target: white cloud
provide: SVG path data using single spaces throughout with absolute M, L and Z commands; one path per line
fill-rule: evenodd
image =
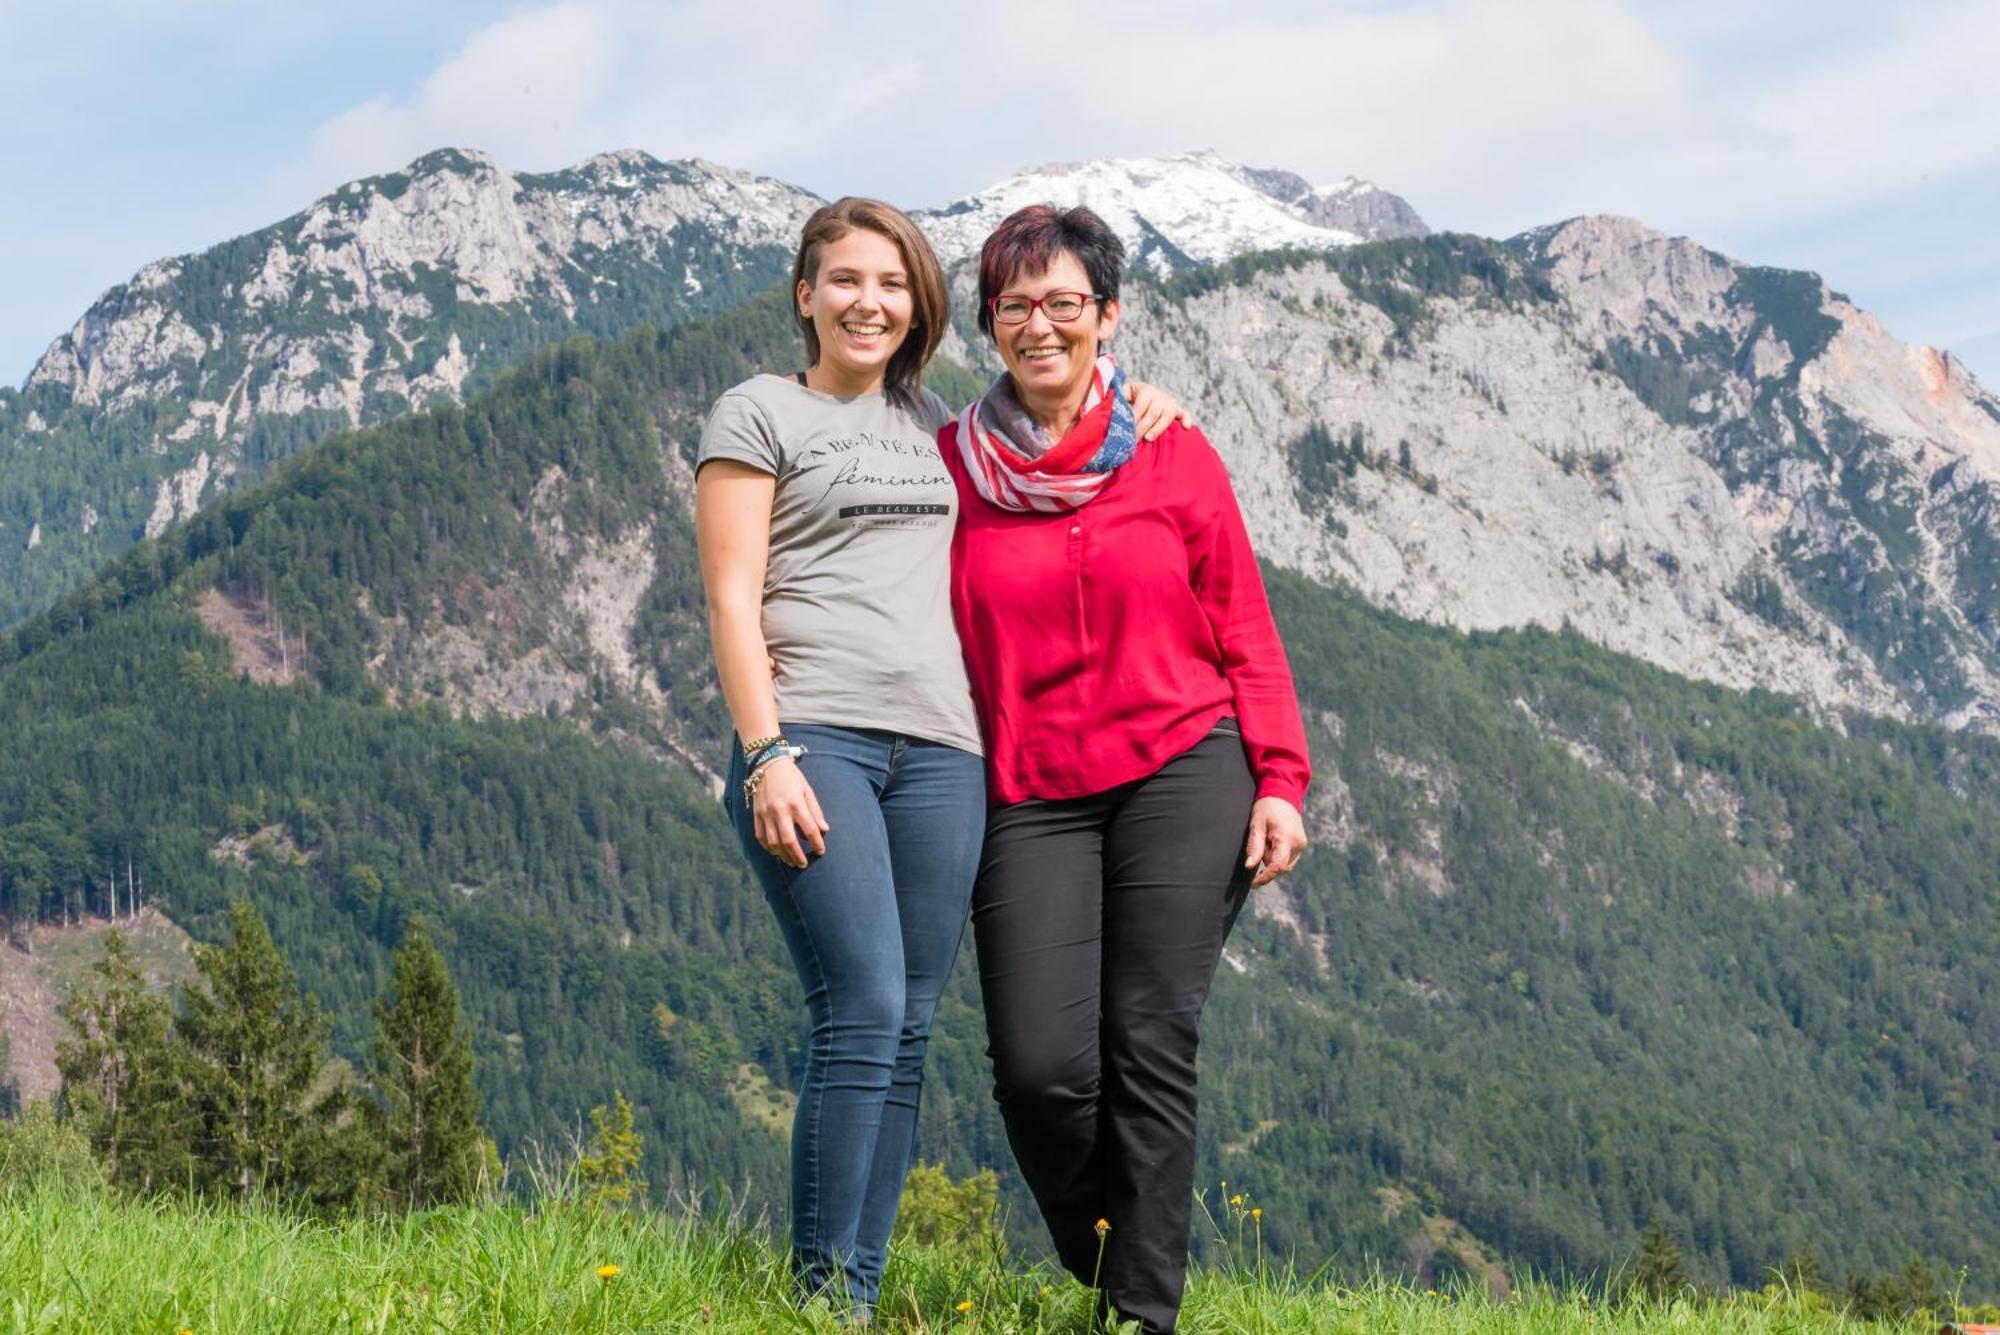
M 697 154 L 793 177 L 826 192 L 862 187 L 918 204 L 974 189 L 1026 162 L 1210 146 L 1237 157 L 1323 176 L 1359 171 L 1416 195 L 1506 187 L 1501 170 L 1529 171 L 1581 143 L 1627 142 L 1687 116 L 1693 82 L 1684 61 L 1619 0 L 1427 0 L 1398 8 L 1317 6 L 1237 17 L 1209 6 L 1108 4 L 1054 11 L 1037 7 L 934 7 L 902 0 L 858 6 L 796 0 L 746 10 L 727 0 L 694 0 L 665 6 L 626 0 L 568 0 L 484 26 L 405 97 L 377 97 L 321 125 L 294 177 L 312 193 L 351 177 L 387 169 L 443 144 L 483 147 L 511 166 L 544 169 L 627 144 L 670 156 Z
M 602 5 L 565 3 L 504 18 L 477 31 L 460 50 L 426 76 L 408 100 L 378 97 L 340 113 L 313 132 L 304 162 L 289 170 L 319 190 L 351 178 L 382 172 L 444 145 L 487 149 L 508 165 L 517 167 L 554 161 L 569 153 L 578 135 L 587 135 L 619 111 L 617 77 L 622 59 L 620 29 Z
M 1373 7 L 1287 21 L 1207 18 L 1128 29 L 1102 102 L 1108 116 L 1176 143 L 1210 145 L 1232 157 L 1296 170 L 1320 179 L 1361 173 L 1430 207 L 1508 198 L 1527 190 L 1546 198 L 1548 181 L 1579 158 L 1619 145 L 1642 148 L 1692 116 L 1694 74 L 1684 59 L 1626 5 L 1610 0 L 1440 0 L 1394 8 Z M 1116 42 L 1108 30 L 1086 37 L 1088 43 Z
M 1075 34 L 1084 48 L 1117 48 L 1119 59 L 1097 77 L 1096 122 L 1158 147 L 1213 146 L 1231 156 L 1321 177 L 1355 171 L 1410 197 L 1436 224 L 1501 233 L 1583 212 L 1625 212 L 1664 226 L 1766 228 L 1854 209 L 1933 179 L 2000 165 L 2000 95 L 1987 69 L 2000 45 L 2000 6 L 1968 1 L 1879 9 L 1825 37 L 1811 31 L 1811 15 L 1775 16 L 1736 28 L 1732 50 L 1701 49 L 1627 0 L 1422 0 L 1286 18 L 1188 13 L 1176 21 L 1100 22 Z M 1018 60 L 1043 39 L 1041 25 L 1013 10 L 1006 35 Z
M 919 203 L 966 191 L 1030 161 L 1203 147 L 1317 176 L 1368 174 L 1455 224 L 1504 228 L 1590 208 L 1643 212 L 1662 197 L 1762 209 L 1853 200 L 1889 180 L 1978 161 L 1993 148 L 1993 99 L 1965 74 L 1992 44 L 2000 9 L 1967 5 L 1932 11 L 1886 46 L 1793 76 L 1777 50 L 1745 87 L 1722 86 L 1628 0 L 1418 0 L 1410 4 L 1243 8 L 1119 3 L 1072 7 L 932 7 L 900 0 L 858 6 L 789 0 L 748 11 L 730 0 L 566 0 L 486 24 L 407 94 L 370 99 L 321 125 L 291 179 L 307 193 L 393 166 L 443 144 L 483 147 L 516 168 L 548 168 L 627 144 L 788 174 L 824 191 L 858 185 Z
M 554 169 L 608 149 L 636 146 L 664 157 L 699 156 L 779 176 L 822 193 L 873 192 L 912 206 L 942 203 L 1035 162 L 1211 148 L 1250 164 L 1286 168 L 1323 181 L 1355 172 L 1407 196 L 1434 225 L 1501 234 L 1581 212 L 1619 212 L 1778 264 L 1812 262 L 1787 240 L 1907 194 L 1918 198 L 2000 164 L 2000 97 L 1982 66 L 2000 46 L 2000 4 L 1971 0 L 1892 6 L 1857 0 L 1658 5 L 1642 0 L 1111 0 L 1065 7 L 936 5 L 910 0 L 554 0 L 473 26 L 427 74 L 351 106 L 316 126 L 299 154 L 252 191 L 277 216 L 353 177 L 392 169 L 444 144 L 480 148 L 516 170 Z M 169 0 L 193 12 L 226 10 L 238 0 Z M 1976 222 L 1967 222 L 1959 247 L 1984 244 Z M 1864 274 L 1829 273 L 1836 283 L 1865 286 Z
M 920 104 L 910 71 L 922 67 L 922 12 L 915 7 L 887 45 L 903 53 L 869 52 L 869 37 L 835 6 L 795 2 L 748 14 L 740 5 L 709 0 L 664 6 L 627 0 L 565 0 L 546 7 L 514 14 L 481 28 L 405 97 L 380 96 L 343 112 L 315 130 L 303 161 L 285 173 L 285 183 L 310 194 L 357 176 L 385 171 L 442 145 L 482 148 L 511 169 L 539 170 L 568 165 L 609 148 L 638 147 L 669 157 L 701 156 L 752 169 L 826 148 L 830 136 L 867 134 L 876 120 Z
M 1803 210 L 1844 206 L 1909 188 L 1925 180 L 2000 165 L 2000 97 L 1992 80 L 1993 59 L 2000 50 L 2000 6 L 1984 3 L 1905 9 L 1905 27 L 1881 44 L 1808 69 L 1789 72 L 1757 95 L 1748 114 L 1766 131 L 1765 150 L 1753 163 L 1788 208 Z

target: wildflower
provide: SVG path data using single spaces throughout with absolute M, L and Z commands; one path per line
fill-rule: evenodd
M 1249 1212 L 1253 1221 L 1261 1222 L 1262 1211 L 1261 1207 L 1255 1207 Z
M 1239 1193 L 1230 1198 L 1230 1204 L 1234 1207 L 1241 1208 L 1244 1203 L 1244 1199 L 1243 1195 Z
M 606 1264 L 597 1268 L 595 1273 L 599 1279 L 608 1283 L 621 1273 L 621 1268 L 615 1264 Z
M 1102 1238 L 1110 1231 L 1111 1227 L 1108 1219 L 1100 1218 L 1093 1227 L 1098 1237 Z
M 974 1304 L 971 1300 L 967 1299 L 959 1302 L 956 1306 L 955 1310 L 961 1314 L 970 1312 L 973 1308 Z

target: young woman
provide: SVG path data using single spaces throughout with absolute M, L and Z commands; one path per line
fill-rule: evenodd
M 1103 350 L 1118 325 L 1123 245 L 1092 211 L 1035 205 L 1010 215 L 985 242 L 980 266 L 981 323 L 1008 369 L 939 439 L 964 506 L 955 537 L 953 603 L 986 740 L 991 808 L 973 914 L 998 1098 L 1011 1145 L 1065 1266 L 1148 1333 L 1174 1330 L 1185 1276 L 1195 1149 L 1198 1023 L 1225 940 L 1250 888 L 1291 870 L 1307 844 L 1301 810 L 1310 772 L 1297 698 L 1245 528 L 1220 458 L 1198 431 L 1174 428 L 1142 445 L 1120 390 L 1124 375 Z
M 913 1141 L 928 1033 L 965 924 L 986 809 L 980 735 L 949 605 L 950 542 L 959 499 L 934 442 L 950 411 L 919 379 L 947 326 L 948 288 L 928 242 L 910 218 L 881 202 L 848 197 L 817 210 L 804 226 L 792 284 L 808 369 L 790 376 L 760 375 L 724 393 L 707 422 L 698 460 L 696 520 L 716 668 L 738 738 L 724 799 L 803 982 L 812 1027 L 792 1137 L 792 1258 L 803 1292 L 863 1318 L 873 1309 Z M 1142 429 L 1160 430 L 1176 409 L 1164 396 L 1141 395 Z

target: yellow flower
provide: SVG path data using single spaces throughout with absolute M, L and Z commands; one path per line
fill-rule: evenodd
M 621 1273 L 621 1268 L 615 1264 L 606 1264 L 597 1268 L 595 1273 L 599 1279 L 608 1282 Z
M 1251 1218 L 1255 1221 L 1261 1221 L 1262 1211 L 1261 1207 L 1255 1207 L 1250 1212 Z
M 967 1313 L 972 1310 L 974 1305 L 972 1301 L 968 1300 L 963 1300 L 957 1304 L 955 1310 L 960 1313 Z
M 1111 1226 L 1108 1219 L 1100 1218 L 1095 1224 L 1094 1229 L 1097 1235 L 1101 1238 L 1107 1234 L 1110 1230 Z
M 1240 1193 L 1230 1198 L 1230 1204 L 1235 1207 L 1241 1207 L 1244 1203 L 1244 1198 Z

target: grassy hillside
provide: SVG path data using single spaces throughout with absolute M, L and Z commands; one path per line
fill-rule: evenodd
M 1696 685 L 1558 634 L 1459 636 L 1395 619 L 1345 593 L 1274 573 L 1272 589 L 1315 743 L 1314 854 L 1239 930 L 1207 1024 L 1201 1179 L 1255 1194 L 1273 1253 L 1361 1272 L 1376 1261 L 1429 1281 L 1611 1269 L 1656 1216 L 1680 1239 L 1699 1279 L 1758 1286 L 1770 1268 L 1810 1250 L 1833 1276 L 1898 1269 L 1915 1253 L 1970 1272 L 1970 1293 L 2000 1292 L 2000 1244 L 1975 1223 L 1999 1216 L 2000 747 L 1864 719 L 1813 721 L 1790 701 Z M 774 932 L 708 793 L 680 755 L 718 754 L 725 723 L 708 681 L 682 467 L 705 405 L 724 384 L 795 356 L 779 304 L 765 301 L 713 322 L 548 351 L 471 405 L 341 436 L 119 562 L 78 594 L 0 642 L 0 913 L 27 919 L 102 902 L 112 868 L 139 867 L 156 905 L 200 939 L 216 939 L 232 898 L 253 897 L 353 1056 L 402 919 L 421 909 L 461 982 L 493 1128 L 510 1154 L 555 1140 L 618 1087 L 636 1101 L 657 1183 L 727 1184 L 764 1204 L 782 1194 L 782 1099 L 797 1074 L 800 1006 Z M 1005 1165 L 968 960 L 941 1011 L 921 1149 L 956 1170 Z M 624 683 L 578 653 L 561 596 L 580 553 L 637 531 L 656 555 L 628 637 L 648 676 Z M 449 632 L 505 665 L 554 659 L 574 688 L 516 716 L 461 717 L 390 669 Z M 218 588 L 284 618 L 289 685 L 252 683 L 197 609 Z M 1010 1183 L 1019 1245 L 1035 1239 L 1024 1196 Z
M 311 1225 L 266 1212 L 118 1204 L 94 1195 L 41 1190 L 0 1194 L 0 1284 L 10 1296 L 10 1331 L 47 1335 L 115 1329 L 201 1332 L 611 1331 L 828 1332 L 845 1329 L 824 1313 L 796 1314 L 784 1301 L 783 1260 L 764 1235 L 697 1218 L 595 1213 L 574 1207 L 455 1209 L 398 1221 Z M 1667 1328 L 1693 1335 L 1795 1335 L 1934 1330 L 1935 1319 L 1869 1322 L 1845 1318 L 1822 1295 L 1781 1290 L 1716 1300 L 1692 1294 L 1609 1304 L 1585 1291 L 1532 1284 L 1497 1303 L 1474 1291 L 1411 1288 L 1376 1278 L 1357 1287 L 1257 1267 L 1250 1258 L 1237 1270 L 1196 1272 L 1183 1313 L 1187 1330 L 1297 1335 L 1438 1332 L 1468 1335 L 1614 1335 Z M 988 1335 L 1068 1335 L 1086 1330 L 1090 1293 L 1065 1277 L 948 1250 L 897 1248 L 890 1259 L 879 1326 L 887 1330 Z

